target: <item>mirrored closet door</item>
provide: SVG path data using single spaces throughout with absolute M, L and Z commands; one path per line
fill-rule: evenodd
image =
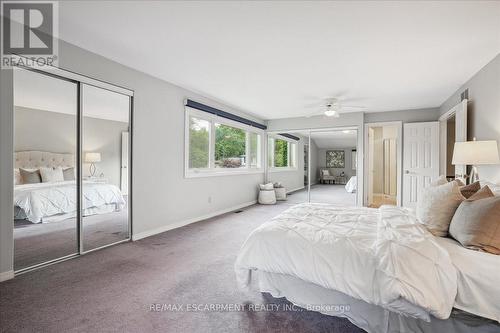
M 311 184 L 310 201 L 317 203 L 325 203 L 346 206 L 356 206 L 357 202 L 357 137 L 357 130 L 353 129 L 333 129 L 329 130 L 317 130 L 311 131 L 311 164 L 315 170 L 311 172 Z
M 76 183 L 77 167 L 77 135 L 78 83 L 20 68 L 14 70 L 14 187 L 13 191 L 14 211 L 14 267 L 15 271 L 79 253 L 78 252 L 77 225 L 77 188 Z
M 129 238 L 129 198 L 128 194 L 129 172 L 129 157 L 130 97 L 119 93 L 89 85 L 83 83 L 82 98 L 82 158 L 83 165 L 82 172 L 83 176 L 82 189 L 82 229 L 83 251 L 88 251 Z
M 14 271 L 18 273 L 130 239 L 131 235 L 131 129 L 132 91 L 54 68 L 49 72 L 17 67 L 14 71 L 14 178 L 13 182 L 14 224 Z
M 357 170 L 358 165 L 357 156 L 358 131 L 355 127 L 321 130 L 304 130 L 268 132 L 268 168 L 267 177 L 268 181 L 283 186 L 287 194 L 286 204 L 296 204 L 305 202 L 322 203 L 345 206 L 357 206 L 357 189 L 358 185 Z

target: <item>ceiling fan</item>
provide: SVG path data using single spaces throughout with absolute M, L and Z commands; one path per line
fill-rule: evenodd
M 328 117 L 332 117 L 336 118 L 340 117 L 341 112 L 346 109 L 357 109 L 362 110 L 367 108 L 363 106 L 347 105 L 342 104 L 340 98 L 327 98 L 319 107 L 321 111 L 315 111 L 306 117 L 310 117 L 316 115 L 320 115 L 322 114 Z M 315 105 L 311 107 L 319 108 Z

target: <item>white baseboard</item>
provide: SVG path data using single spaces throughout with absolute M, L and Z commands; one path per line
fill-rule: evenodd
M 248 202 L 225 209 L 209 213 L 205 215 L 181 221 L 171 224 L 166 225 L 161 227 L 146 231 L 135 234 L 132 236 L 132 240 L 135 241 L 161 233 L 181 227 L 197 222 L 211 218 L 220 215 L 252 205 L 257 203 L 257 199 L 252 201 Z
M 300 187 L 288 190 L 286 193 L 288 194 L 293 192 L 301 190 L 305 188 L 305 186 L 301 186 L 303 187 Z
M 0 273 L 0 282 L 8 280 L 14 278 L 14 272 L 12 269 L 11 271 L 1 272 Z

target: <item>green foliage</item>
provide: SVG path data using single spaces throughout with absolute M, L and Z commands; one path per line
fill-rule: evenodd
M 190 135 L 189 164 L 189 168 L 207 168 L 209 159 L 209 125 L 207 121 L 194 118 L 190 117 Z
M 246 133 L 244 130 L 220 124 L 216 124 L 215 153 L 215 161 L 217 165 L 225 167 L 238 167 L 242 164 L 235 161 L 237 159 L 245 156 L 246 151 L 245 147 L 246 143 Z
M 287 167 L 288 165 L 288 142 L 284 140 L 276 139 L 274 145 L 275 146 L 274 151 L 274 166 L 277 167 Z

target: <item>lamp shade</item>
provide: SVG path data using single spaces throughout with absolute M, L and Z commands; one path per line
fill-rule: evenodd
M 85 162 L 88 163 L 93 163 L 100 162 L 101 160 L 101 154 L 96 152 L 90 152 L 85 154 Z
M 489 141 L 479 141 L 457 142 L 455 143 L 454 148 L 452 162 L 453 165 L 479 165 L 498 164 L 500 163 L 497 143 L 494 139 Z

